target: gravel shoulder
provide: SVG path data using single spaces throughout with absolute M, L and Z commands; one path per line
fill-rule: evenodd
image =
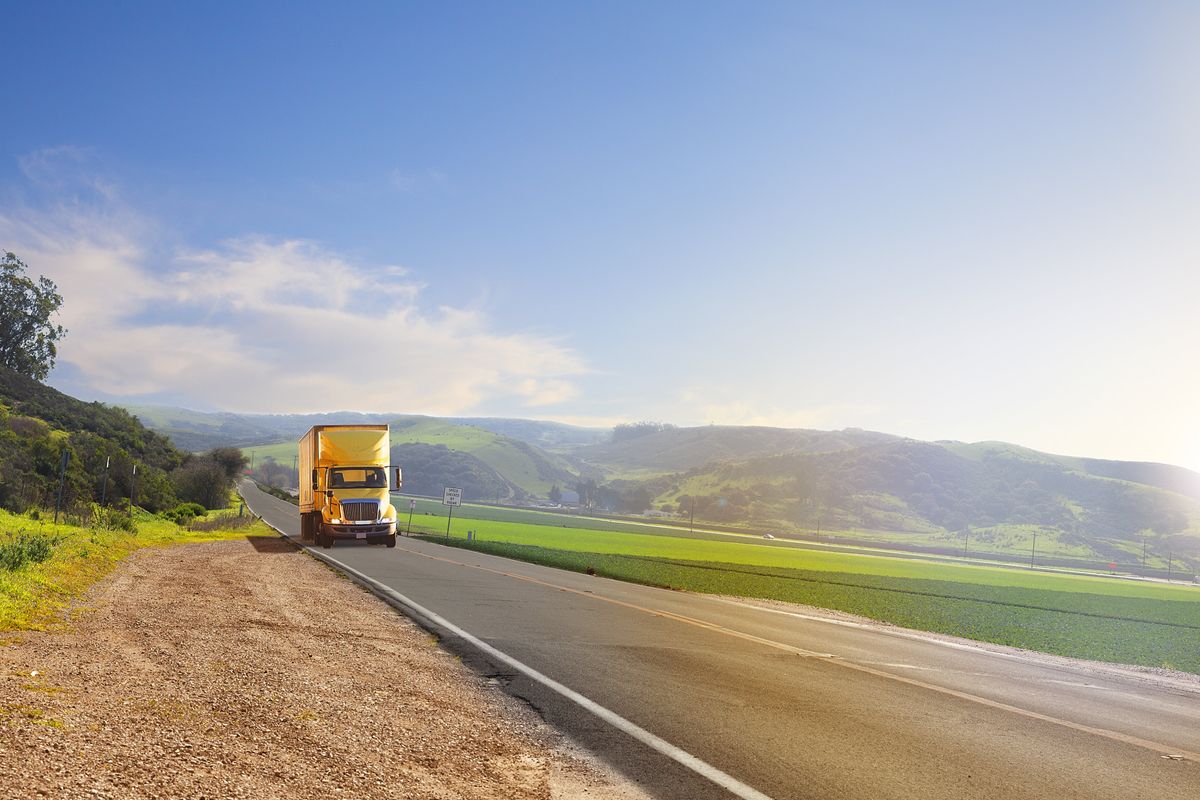
M 5 797 L 488 798 L 642 798 L 646 795 L 547 727 L 533 711 L 492 687 L 438 647 L 431 636 L 364 591 L 285 542 L 270 536 L 138 551 L 84 597 L 65 632 L 23 634 L 0 643 L 0 775 Z

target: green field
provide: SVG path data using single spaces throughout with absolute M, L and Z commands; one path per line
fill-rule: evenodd
M 247 459 L 253 458 L 255 462 L 259 462 L 268 457 L 272 458 L 280 464 L 290 466 L 298 454 L 298 441 L 288 441 L 240 448 Z
M 609 530 L 616 531 L 671 534 L 679 532 L 653 523 L 583 517 L 575 514 L 510 507 L 466 504 L 455 509 L 455 518 L 524 523 L 537 526 L 565 526 L 571 528 L 585 528 L 591 530 Z M 417 503 L 416 512 L 418 516 L 431 513 L 437 516 L 445 517 L 446 509 L 439 500 L 401 495 L 393 497 L 393 503 L 406 515 L 409 499 L 415 499 Z
M 594 570 L 599 575 L 646 584 L 700 592 L 783 600 L 840 610 L 899 625 L 1070 656 L 1200 672 L 1200 587 L 1116 579 L 1102 576 L 1070 575 L 982 565 L 941 563 L 871 554 L 830 552 L 757 543 L 617 531 L 455 516 L 450 540 L 442 539 L 446 517 L 414 516 L 414 530 L 427 534 L 430 540 L 578 571 Z M 473 543 L 464 541 L 468 529 L 476 534 Z
M 781 538 L 768 542 L 758 534 L 730 532 L 710 532 L 699 526 L 693 534 L 675 520 L 651 521 L 642 522 L 590 517 L 560 512 L 481 505 L 465 505 L 455 510 L 455 518 L 525 523 L 530 525 L 575 528 L 597 531 L 616 531 L 682 538 L 729 542 L 746 541 L 765 546 L 784 548 L 795 547 L 787 538 Z M 829 547 L 862 551 L 874 555 L 892 553 L 901 556 L 901 551 L 889 550 L 889 545 L 922 544 L 945 547 L 960 551 L 962 542 L 951 537 L 915 539 L 912 534 L 889 534 L 885 532 L 852 530 L 835 532 L 837 536 L 861 541 L 862 545 L 830 543 Z M 430 515 L 445 517 L 445 507 L 437 500 L 399 496 L 392 499 L 400 511 L 402 523 L 407 521 L 408 499 L 415 499 L 417 504 L 414 522 L 420 525 L 420 517 Z M 1068 549 L 1056 547 L 1054 539 L 1038 530 L 1038 553 L 1040 557 L 1078 555 Z M 964 561 L 987 561 L 990 557 L 1007 551 L 983 550 L 973 541 Z M 1030 537 L 1037 526 L 1005 526 L 1017 530 L 1016 536 Z M 1147 562 L 1150 567 L 1165 570 L 1167 560 L 1151 555 Z M 1137 564 L 1140 553 L 1130 551 L 1128 564 Z M 928 555 L 930 559 L 948 558 L 955 560 L 962 558 L 957 552 L 952 556 Z M 821 547 L 825 544 L 819 539 L 804 543 L 810 547 Z M 1028 545 L 1022 550 L 1013 549 L 1026 560 L 1028 551 Z

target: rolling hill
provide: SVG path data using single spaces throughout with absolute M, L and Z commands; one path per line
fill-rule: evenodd
M 1042 536 L 1042 551 L 1105 560 L 1147 552 L 1200 556 L 1200 500 L 1172 489 L 1192 489 L 1200 474 L 1163 465 L 1100 461 L 1056 456 L 1000 443 L 934 443 L 898 440 L 821 453 L 796 452 L 714 463 L 647 482 L 658 506 L 690 509 L 695 501 L 697 519 L 799 532 L 830 531 L 881 532 L 896 541 L 914 541 L 953 546 L 973 538 L 977 548 L 1005 552 L 1031 549 L 1034 534 Z M 1110 477 L 1117 472 L 1139 480 Z
M 853 429 L 826 431 L 762 427 L 706 426 L 687 428 L 671 428 L 628 439 L 581 447 L 570 452 L 573 458 L 612 477 L 648 476 L 692 469 L 714 461 L 734 460 L 790 452 L 814 452 L 837 451 L 898 439 L 891 435 Z

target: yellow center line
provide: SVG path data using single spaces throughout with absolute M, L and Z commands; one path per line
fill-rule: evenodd
M 1030 710 L 947 687 L 896 674 L 843 659 L 833 654 L 816 652 L 773 640 L 760 637 L 713 623 L 660 609 L 650 608 L 592 592 L 558 584 L 521 574 L 429 554 L 402 547 L 405 552 L 428 559 L 482 571 L 557 590 L 574 594 L 668 619 L 808 658 L 818 659 L 829 664 L 938 693 L 991 708 L 1146 749 L 1164 755 L 1176 756 L 1200 764 L 1200 753 L 1177 749 L 1164 744 L 1132 735 L 1079 723 Z

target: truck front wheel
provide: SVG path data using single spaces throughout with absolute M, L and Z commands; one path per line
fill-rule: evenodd
M 330 534 L 321 532 L 317 536 L 317 542 L 319 546 L 325 549 L 331 548 L 333 544 L 333 536 Z
M 389 548 L 395 548 L 397 540 L 396 534 L 392 534 L 386 538 L 386 546 Z

